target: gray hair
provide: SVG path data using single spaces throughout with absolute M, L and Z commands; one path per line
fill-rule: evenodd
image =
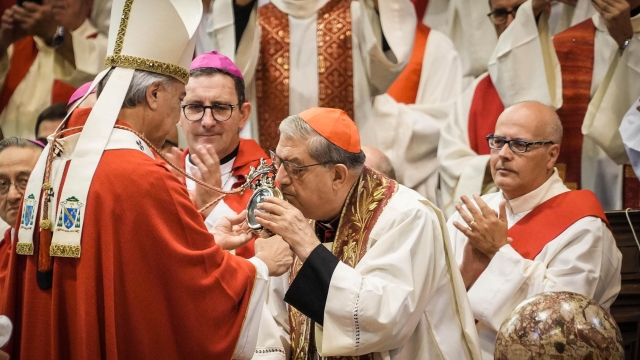
M 310 126 L 298 115 L 291 115 L 282 121 L 279 127 L 280 135 L 285 138 L 291 138 L 306 139 L 308 144 L 309 154 L 313 159 L 319 163 L 336 164 L 343 164 L 350 170 L 361 171 L 365 161 L 365 156 L 363 152 L 353 153 L 346 151 L 330 142 L 322 136 Z
M 556 144 L 561 144 L 563 136 L 563 127 L 560 119 L 554 111 L 555 116 L 550 119 L 550 124 L 547 135 L 548 139 L 552 141 Z
M 44 148 L 30 140 L 22 138 L 14 137 L 11 137 L 0 140 L 0 153 L 5 150 L 9 148 L 15 147 L 22 148 L 26 148 L 42 150 Z
M 161 83 L 166 86 L 169 86 L 179 80 L 167 75 L 136 69 L 134 73 L 130 84 L 122 105 L 122 108 L 134 108 L 146 101 L 146 91 L 149 86 L 157 83 Z M 106 85 L 112 73 L 113 69 L 111 69 L 105 77 L 98 84 L 96 93 L 98 98 Z

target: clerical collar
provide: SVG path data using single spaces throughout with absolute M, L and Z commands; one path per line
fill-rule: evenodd
M 239 151 L 239 143 L 234 150 L 229 154 L 220 159 L 220 165 L 223 165 L 231 161 L 236 158 Z M 192 163 L 190 158 L 191 154 L 189 153 L 187 157 L 190 164 L 191 163 Z

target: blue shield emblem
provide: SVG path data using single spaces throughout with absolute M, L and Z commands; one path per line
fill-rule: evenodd
M 76 232 L 80 231 L 81 219 L 81 208 L 83 205 L 78 199 L 73 196 L 60 203 L 61 207 L 57 225 L 56 230 Z
M 21 218 L 21 228 L 25 229 L 29 229 L 33 226 L 34 222 L 35 214 L 35 209 L 36 201 L 34 196 L 35 195 L 31 194 L 26 197 L 24 203 L 23 208 L 23 212 Z

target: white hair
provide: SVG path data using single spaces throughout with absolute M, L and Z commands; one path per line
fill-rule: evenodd
M 179 80 L 167 75 L 136 69 L 134 73 L 130 84 L 122 105 L 122 108 L 134 108 L 146 101 L 146 89 L 150 86 L 157 83 L 161 83 L 166 86 L 169 86 Z M 97 88 L 97 96 L 99 97 L 112 73 L 113 68 L 100 82 Z

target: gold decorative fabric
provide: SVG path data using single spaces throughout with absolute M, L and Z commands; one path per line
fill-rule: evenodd
M 369 236 L 383 210 L 398 188 L 397 182 L 386 177 L 372 169 L 365 167 L 359 179 L 349 193 L 341 214 L 333 246 L 332 252 L 340 261 L 354 268 L 366 253 Z M 314 322 L 290 305 L 289 310 L 289 318 L 291 338 L 291 355 L 293 360 L 311 360 L 315 350 L 315 341 L 310 342 L 314 337 Z M 326 360 L 342 360 L 373 359 L 373 354 L 359 356 L 327 357 Z M 294 280 L 302 265 L 298 258 L 295 258 L 290 274 L 290 283 Z M 356 321 L 356 337 L 359 337 L 359 329 Z
M 261 31 L 261 40 L 260 53 L 256 73 L 256 88 L 259 140 L 261 147 L 266 151 L 275 149 L 279 139 L 278 130 L 279 123 L 289 115 L 289 45 L 290 39 L 288 15 L 276 8 L 274 4 L 270 3 L 259 8 L 258 12 L 259 24 Z
M 353 82 L 352 28 L 350 6 L 351 0 L 333 0 L 318 11 L 317 39 L 318 51 L 319 107 L 337 108 L 346 111 L 353 120 L 354 119 Z
M 281 121 L 289 115 L 290 57 L 290 32 L 288 15 L 270 3 L 259 8 L 258 13 L 258 20 L 261 31 L 261 44 L 256 73 L 256 88 L 259 140 L 261 147 L 266 150 L 274 150 L 279 139 L 278 128 Z M 353 120 L 354 116 L 352 32 L 350 0 L 332 0 L 319 10 L 317 24 L 318 68 L 318 106 L 336 108 L 346 111 Z

